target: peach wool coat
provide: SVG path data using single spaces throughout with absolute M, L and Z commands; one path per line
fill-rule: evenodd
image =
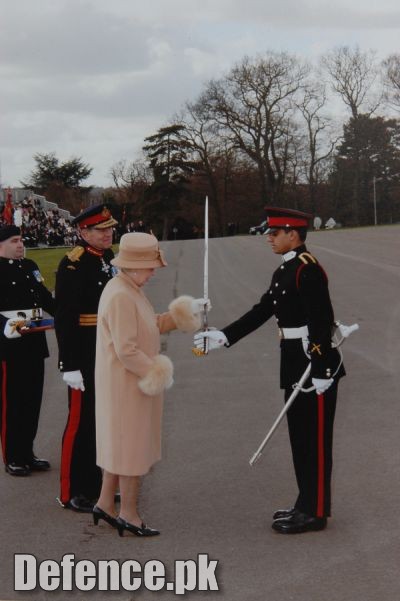
M 176 328 L 176 324 L 170 312 L 156 315 L 151 304 L 142 290 L 125 273 L 121 272 L 106 285 L 101 297 L 98 312 L 95 381 L 96 385 L 96 430 L 97 464 L 110 473 L 129 476 L 144 475 L 161 457 L 161 436 L 163 393 L 152 396 L 143 393 L 137 384 L 148 372 L 160 350 L 160 335 Z

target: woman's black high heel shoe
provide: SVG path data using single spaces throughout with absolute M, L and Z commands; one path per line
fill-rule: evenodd
M 160 534 L 160 531 L 147 527 L 143 522 L 140 528 L 128 522 L 122 518 L 118 517 L 116 520 L 116 526 L 118 530 L 119 536 L 123 536 L 124 531 L 126 530 L 137 536 L 146 537 L 155 536 Z
M 99 520 L 102 519 L 113 527 L 117 529 L 117 518 L 114 517 L 108 514 L 96 505 L 95 505 L 93 509 L 93 520 L 95 525 L 98 525 Z

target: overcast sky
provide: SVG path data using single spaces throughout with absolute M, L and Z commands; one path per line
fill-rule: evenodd
M 0 0 L 0 153 L 2 186 L 18 186 L 34 167 L 32 155 L 54 151 L 61 162 L 77 155 L 94 168 L 89 183 L 102 186 L 111 185 L 109 173 L 111 166 L 121 159 L 133 160 L 138 157 L 145 136 L 155 133 L 188 100 L 194 100 L 208 79 L 220 76 L 245 55 L 255 55 L 270 50 L 291 52 L 305 58 L 316 59 L 324 52 L 340 45 L 358 46 L 363 50 L 376 50 L 380 59 L 400 50 L 400 0 L 147 0 Z

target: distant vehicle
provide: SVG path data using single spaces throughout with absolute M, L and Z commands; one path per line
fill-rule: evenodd
M 263 235 L 268 227 L 266 219 L 265 221 L 264 221 L 260 224 L 256 226 L 250 227 L 249 232 L 249 234 L 254 235 Z

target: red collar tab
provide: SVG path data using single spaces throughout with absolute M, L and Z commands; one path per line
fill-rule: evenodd
M 102 250 L 100 250 L 88 245 L 87 247 L 86 245 L 86 251 L 93 255 L 100 257 L 102 257 L 104 253 L 104 251 Z

